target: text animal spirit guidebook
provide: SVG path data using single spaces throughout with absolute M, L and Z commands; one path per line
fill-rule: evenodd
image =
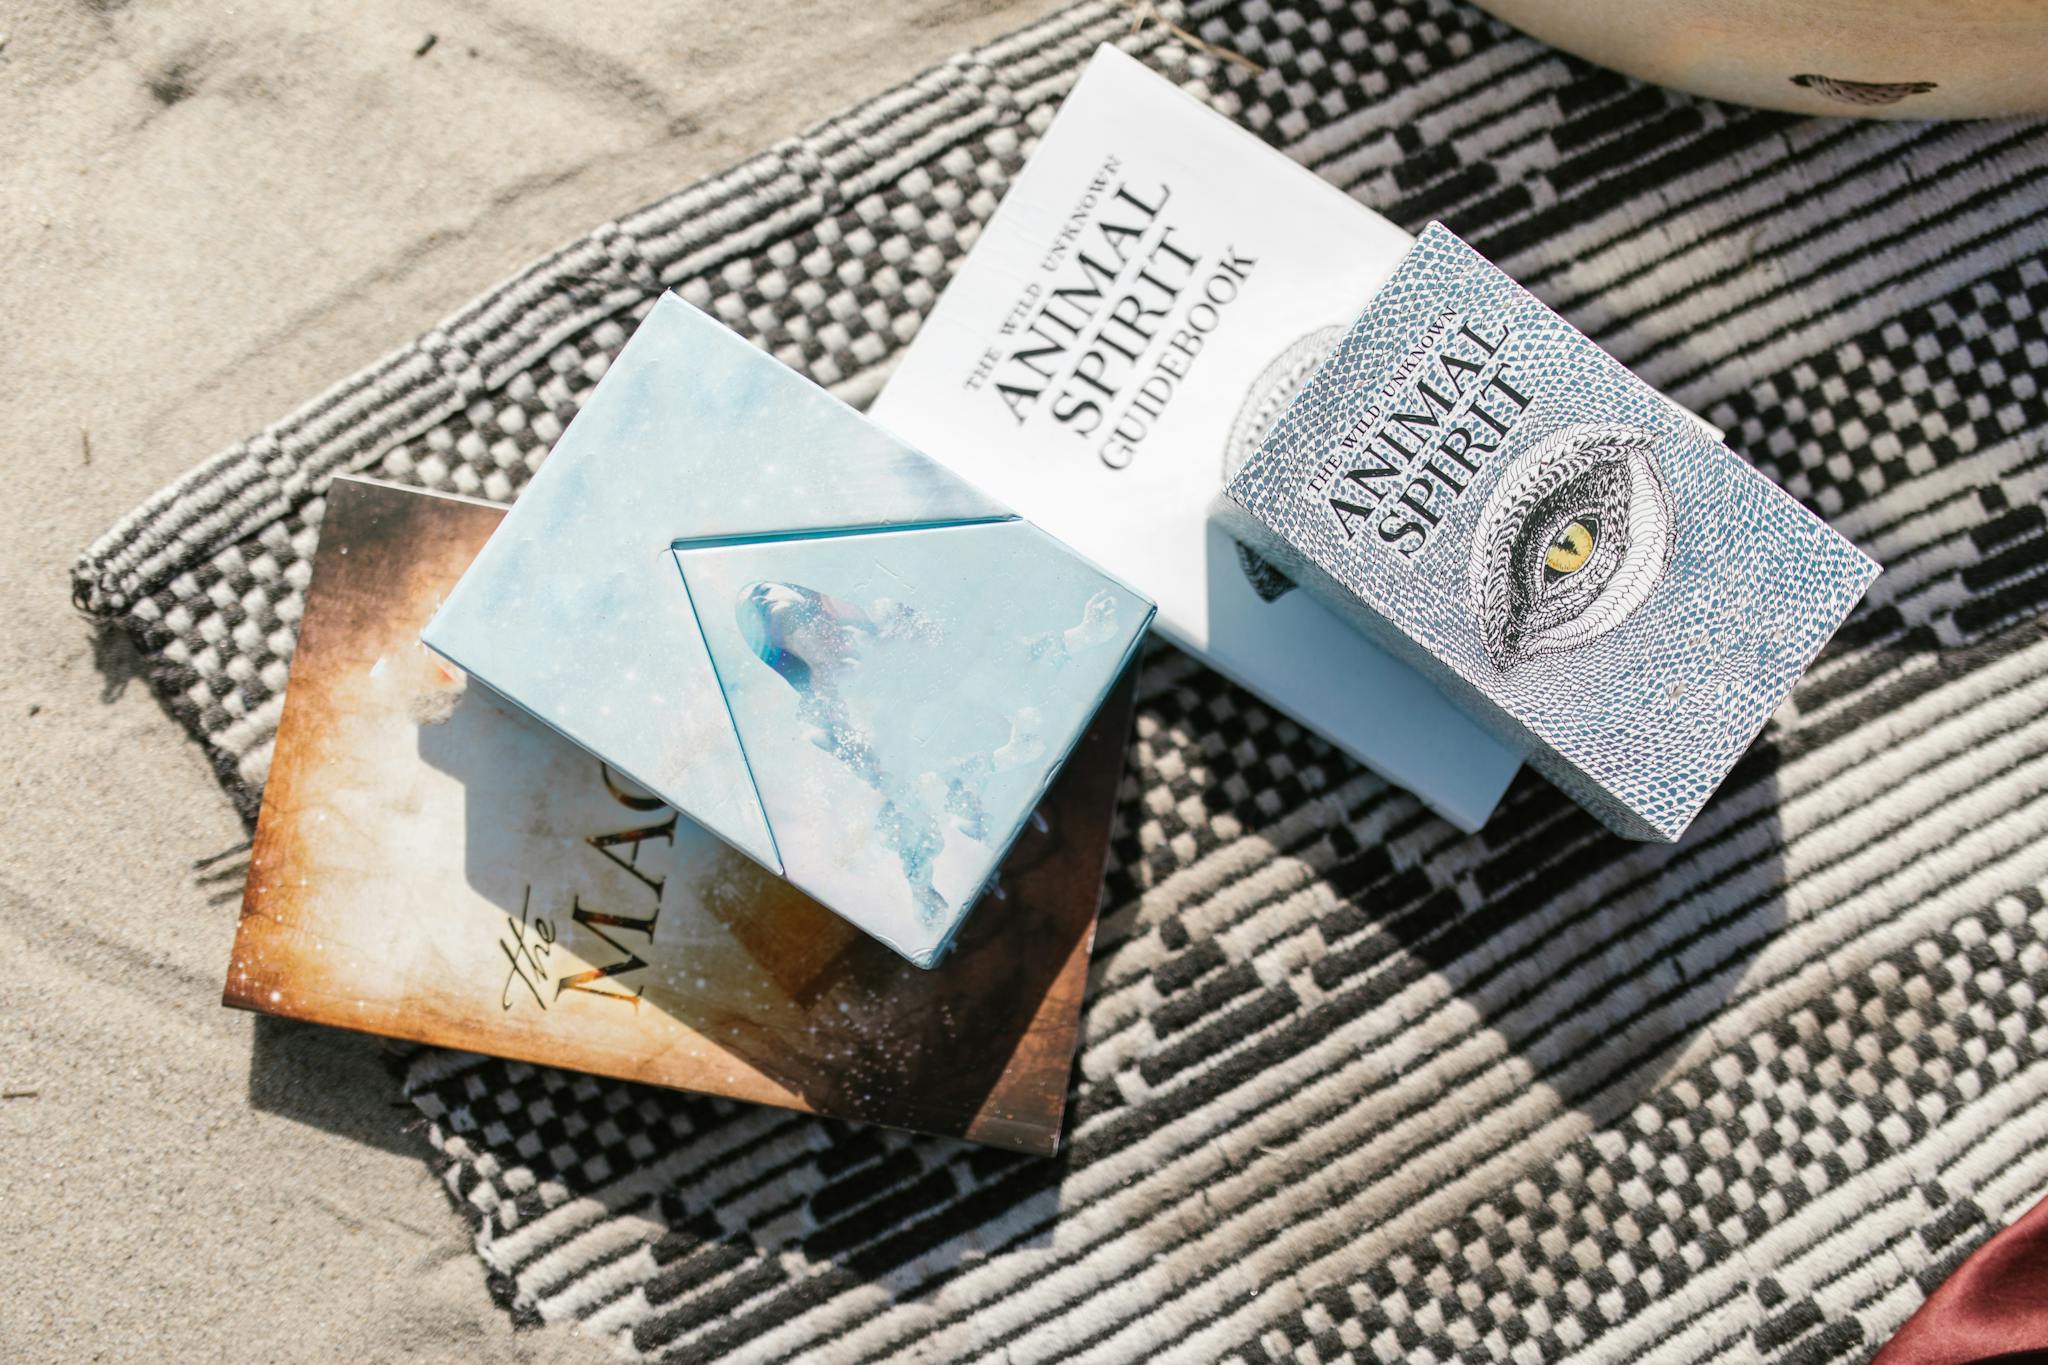
M 1158 602 L 1157 630 L 1469 831 L 1485 821 L 1518 766 L 1516 756 L 1431 684 L 1209 523 L 1210 503 L 1413 243 L 1405 233 L 1117 50 L 1103 47 L 1074 89 L 870 411 L 877 420 Z
M 1057 1147 L 1134 687 L 1126 675 L 1060 772 L 993 884 L 1004 913 L 974 916 L 937 970 L 920 970 L 615 773 L 515 705 L 455 671 L 419 643 L 419 630 L 504 516 L 504 508 L 347 477 L 333 484 L 250 866 L 249 882 L 225 991 L 226 1004 L 363 1031 L 1048 1154 Z

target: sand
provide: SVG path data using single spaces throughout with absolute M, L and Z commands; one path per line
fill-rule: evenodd
M 1052 0 L 933 0 L 555 5 L 529 0 L 300 7 L 80 0 L 0 12 L 0 222 L 7 293 L 0 315 L 0 416 L 10 480 L 0 514 L 0 714 L 7 778 L 0 800 L 0 1093 L 0 1353 L 27 1359 L 600 1359 L 606 1349 L 555 1327 L 516 1333 L 496 1306 L 375 1041 L 223 1010 L 218 1002 L 240 887 L 197 865 L 246 837 L 203 758 L 151 696 L 126 639 L 98 632 L 69 606 L 72 556 L 141 497 L 406 339 L 552 245 L 746 155 L 957 50 L 1050 13 Z

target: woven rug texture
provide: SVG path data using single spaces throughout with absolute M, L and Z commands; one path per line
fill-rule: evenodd
M 1249 0 L 1166 7 L 1174 23 L 1261 69 L 1193 48 L 1122 6 L 1090 2 L 952 62 L 730 171 L 593 231 L 151 500 L 81 558 L 77 600 L 139 641 L 160 692 L 249 814 L 262 786 L 328 479 L 345 469 L 504 501 L 514 497 L 658 290 L 669 286 L 856 404 L 873 395 L 1098 42 L 1110 39 L 1411 231 L 1439 217 L 1654 384 L 1728 431 L 1730 444 L 1885 566 L 1874 590 L 1678 846 L 1625 844 L 1527 774 L 1483 833 L 1466 837 L 1172 649 L 1150 652 L 1117 823 L 1064 1152 L 1047 1161 L 447 1052 L 417 1055 L 405 1080 L 504 1306 L 524 1320 L 568 1320 L 649 1358 L 1053 1361 L 1824 1360 L 1867 1356 L 1974 1245 L 2048 1191 L 2048 408 L 2048 125 L 1819 122 L 1651 89 L 1545 48 L 1451 0 Z

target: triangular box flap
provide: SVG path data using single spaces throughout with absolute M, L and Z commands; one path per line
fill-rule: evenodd
M 1090 677 L 1112 678 L 1150 619 L 1151 606 L 1072 556 L 1053 552 L 1037 527 L 1014 521 L 685 549 L 676 552 L 790 881 L 921 965 L 936 960 L 1003 849 L 1036 805 L 1044 784 L 1101 699 Z

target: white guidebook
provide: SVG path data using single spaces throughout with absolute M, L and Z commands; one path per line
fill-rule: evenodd
M 1517 769 L 1517 756 L 1426 680 L 1245 550 L 1208 520 L 1212 500 L 1413 244 L 1410 236 L 1113 47 L 1094 58 L 875 403 L 869 415 L 1158 602 L 1155 627 L 1183 648 L 1469 831 L 1483 823 Z

